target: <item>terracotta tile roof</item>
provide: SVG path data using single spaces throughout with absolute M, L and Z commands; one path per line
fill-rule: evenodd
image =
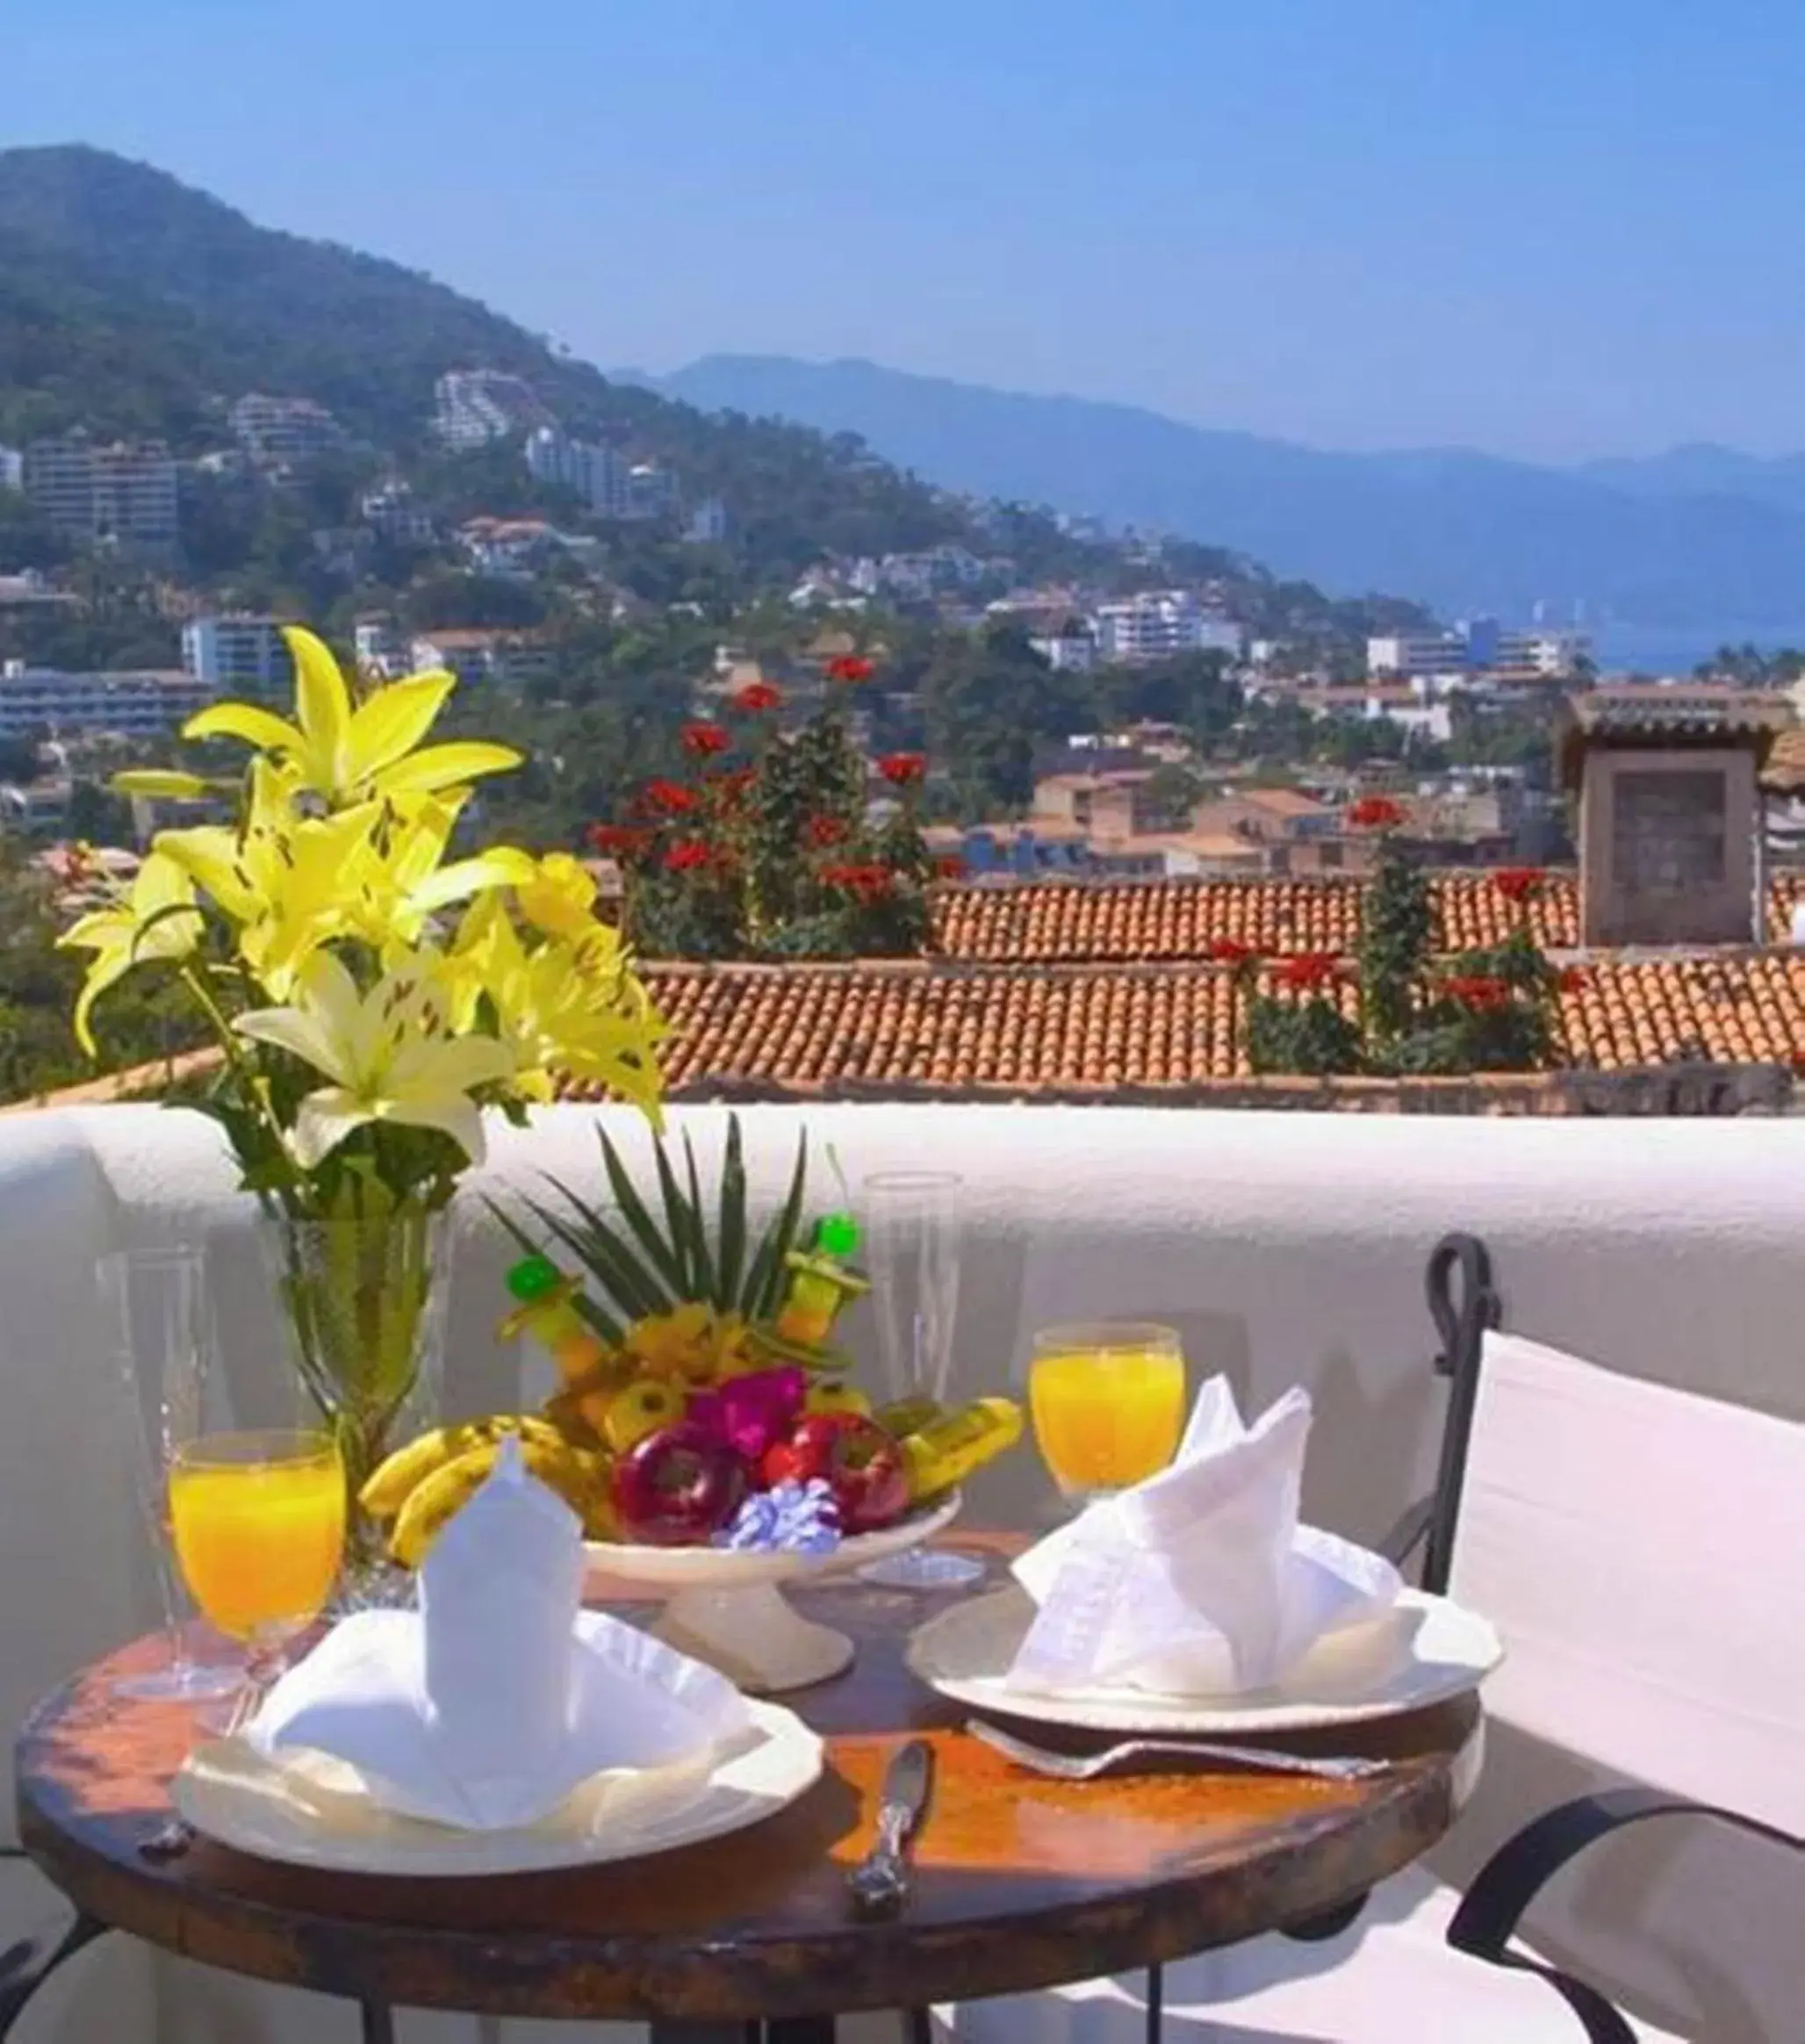
M 1291 880 L 1269 879 L 1030 885 L 1013 889 L 953 888 L 938 896 L 933 939 L 942 956 L 969 961 L 1049 962 L 1208 961 L 1212 944 L 1224 939 L 1251 945 L 1266 956 L 1318 951 L 1350 954 L 1358 938 L 1362 883 L 1348 879 Z M 1431 877 L 1438 950 L 1458 950 L 1499 942 L 1514 926 L 1518 910 L 1499 894 L 1493 876 L 1485 873 L 1449 873 Z M 1554 873 L 1532 907 L 1532 925 L 1543 945 L 1563 950 L 1578 945 L 1578 891 L 1571 874 Z
M 680 1097 L 718 1090 L 806 1095 L 823 1088 L 995 1089 L 1023 1094 L 1123 1088 L 1179 1092 L 1245 1073 L 1231 975 L 1222 968 L 1183 964 L 1129 966 L 964 965 L 911 961 L 823 966 L 675 966 L 648 968 L 652 991 L 674 1029 L 666 1060 L 671 1089 Z M 1788 1063 L 1805 1055 L 1805 954 L 1748 952 L 1600 961 L 1586 969 L 1584 984 L 1560 998 L 1558 1062 L 1614 1071 L 1694 1058 L 1730 1063 Z M 1354 987 L 1344 979 L 1339 999 L 1352 1015 Z

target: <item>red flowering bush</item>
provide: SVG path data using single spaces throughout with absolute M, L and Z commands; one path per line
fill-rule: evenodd
M 599 855 L 624 859 L 633 857 L 644 849 L 652 833 L 644 827 L 597 823 L 590 827 L 586 834 L 588 845 Z
M 1564 996 L 1575 996 L 1590 990 L 1593 982 L 1592 974 L 1584 968 L 1570 966 L 1560 970 L 1556 976 L 1556 991 Z
M 807 723 L 786 731 L 769 722 L 742 731 L 743 763 L 725 763 L 735 738 L 720 724 L 692 721 L 679 734 L 682 751 L 698 765 L 693 779 L 649 781 L 635 799 L 630 814 L 647 824 L 628 870 L 625 926 L 642 952 L 651 956 L 695 957 L 900 955 L 920 950 L 928 932 L 926 888 L 938 871 L 922 838 L 917 808 L 926 765 L 919 753 L 891 753 L 878 762 L 878 772 L 900 797 L 889 819 L 878 825 L 867 814 L 867 764 L 851 742 L 841 698 L 830 696 Z M 732 706 L 750 714 L 779 708 L 781 695 L 767 683 L 739 690 Z M 830 665 L 838 680 L 864 680 L 873 670 L 870 660 L 849 658 Z
M 706 759 L 729 751 L 732 742 L 730 734 L 718 723 L 704 721 L 693 721 L 685 724 L 680 734 L 680 742 L 684 751 L 694 758 Z
M 1513 998 L 1514 990 L 1509 981 L 1494 974 L 1454 975 L 1442 982 L 1445 995 L 1458 1005 L 1480 1012 L 1496 1011 L 1507 1006 Z
M 870 680 L 875 672 L 874 662 L 867 658 L 857 655 L 844 655 L 829 659 L 825 671 L 828 680 L 848 684 L 862 683 Z
M 1386 831 L 1401 829 L 1406 819 L 1404 806 L 1392 798 L 1381 795 L 1370 795 L 1353 802 L 1346 811 L 1346 821 L 1350 829 Z
M 1534 900 L 1542 893 L 1546 882 L 1546 875 L 1541 869 L 1527 867 L 1507 867 L 1499 869 L 1493 876 L 1493 883 L 1501 896 L 1513 906 L 1522 907 Z
M 665 778 L 655 778 L 646 783 L 636 799 L 636 807 L 645 815 L 672 817 L 692 813 L 698 806 L 698 796 L 695 791 L 682 784 Z
M 952 853 L 937 856 L 933 861 L 933 876 L 941 881 L 959 881 L 966 875 L 967 863 L 962 855 Z
M 1236 939 L 1222 938 L 1214 940 L 1210 946 L 1209 955 L 1213 961 L 1238 969 L 1257 962 L 1260 954 L 1255 947 Z
M 1283 961 L 1276 968 L 1275 976 L 1278 984 L 1289 990 L 1303 992 L 1318 991 L 1332 983 L 1338 977 L 1338 961 L 1332 953 L 1307 953 L 1294 955 Z

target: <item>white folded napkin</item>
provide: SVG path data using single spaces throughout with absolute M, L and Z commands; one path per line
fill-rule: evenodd
M 1014 1573 L 1039 1609 L 1005 1680 L 1007 1688 L 1047 1694 L 1122 1686 L 1182 1696 L 1228 1696 L 1269 1688 L 1326 1637 L 1371 1622 L 1390 1609 L 1402 1586 L 1396 1569 L 1381 1557 L 1298 1521 L 1300 1479 L 1312 1411 L 1307 1393 L 1292 1389 L 1248 1429 L 1226 1378 L 1214 1378 L 1202 1385 L 1174 1464 L 1133 1488 L 1097 1503 L 1018 1558 Z
M 750 1723 L 744 1699 L 718 1672 L 603 1614 L 581 1610 L 581 1526 L 565 1504 L 529 1474 L 510 1439 L 486 1482 L 440 1533 L 421 1573 L 418 1610 L 361 1612 L 340 1623 L 308 1656 L 277 1682 L 244 1735 L 268 1759 L 284 1748 L 309 1748 L 352 1765 L 374 1802 L 408 1816 L 472 1830 L 530 1825 L 552 1812 L 579 1783 L 602 1772 L 671 1767 L 702 1758 Z

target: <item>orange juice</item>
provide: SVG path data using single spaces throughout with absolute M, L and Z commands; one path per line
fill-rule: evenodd
M 342 1465 L 325 1436 L 274 1436 L 265 1453 L 255 1452 L 256 1436 L 226 1436 L 214 1443 L 203 1439 L 177 1452 L 169 1476 L 173 1542 L 182 1574 L 203 1614 L 221 1631 L 240 1640 L 280 1637 L 310 1623 L 325 1607 L 340 1566 L 345 1535 L 346 1493 Z
M 1114 1490 L 1138 1483 L 1169 1464 L 1181 1437 L 1184 1414 L 1185 1372 L 1182 1353 L 1173 1348 L 1061 1348 L 1051 1344 L 1032 1362 L 1028 1388 L 1032 1424 L 1042 1457 L 1062 1490 L 1071 1493 Z

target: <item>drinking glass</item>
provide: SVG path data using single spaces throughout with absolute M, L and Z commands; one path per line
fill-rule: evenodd
M 1154 1323 L 1123 1322 L 1068 1323 L 1042 1329 L 1035 1335 L 1028 1382 L 1031 1420 L 1043 1459 L 1064 1495 L 1089 1501 L 1138 1483 L 1169 1465 L 1180 1443 L 1185 1415 L 1186 1376 L 1182 1345 L 1176 1330 Z
M 198 1357 L 208 1336 L 205 1253 L 198 1244 L 184 1244 L 166 1248 L 115 1252 L 100 1258 L 97 1272 L 97 1297 L 115 1379 L 121 1388 L 129 1486 L 139 1510 L 146 1558 L 152 1572 L 167 1645 L 165 1664 L 157 1669 L 121 1678 L 112 1687 L 121 1695 L 159 1701 L 200 1701 L 231 1694 L 241 1683 L 235 1666 L 197 1660 L 191 1652 L 183 1586 L 175 1563 L 169 1523 L 168 1473 L 172 1450 L 172 1417 L 179 1385 L 198 1366 Z
M 959 1297 L 961 1248 L 961 1178 L 951 1171 L 910 1170 L 873 1175 L 863 1184 L 865 1243 L 882 1371 L 892 1399 L 944 1403 L 951 1370 Z M 938 1589 L 970 1583 L 983 1573 L 982 1565 L 966 1557 L 918 1548 L 865 1565 L 860 1577 L 899 1588 Z
M 176 1379 L 171 1409 L 168 1486 L 169 1522 L 176 1559 L 189 1592 L 211 1623 L 245 1649 L 241 1694 L 232 1728 L 243 1721 L 282 1667 L 285 1647 L 324 1612 L 338 1578 L 346 1544 L 346 1477 L 339 1445 L 295 1373 L 261 1339 L 226 1340 L 217 1318 Z

